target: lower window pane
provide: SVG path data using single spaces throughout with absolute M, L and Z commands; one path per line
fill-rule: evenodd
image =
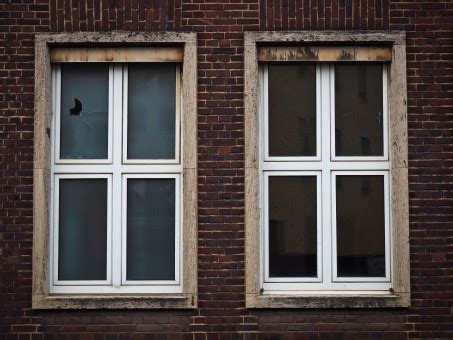
M 107 248 L 107 179 L 59 179 L 59 215 L 58 276 L 59 280 L 106 280 Z
M 317 277 L 317 185 L 316 176 L 269 176 L 269 277 Z
M 385 222 L 384 199 L 384 176 L 376 175 L 336 175 L 336 184 L 337 256 L 337 277 L 385 277 Z
M 127 181 L 127 272 L 126 276 L 127 280 L 175 280 L 175 179 L 171 178 L 157 179 L 129 179 Z

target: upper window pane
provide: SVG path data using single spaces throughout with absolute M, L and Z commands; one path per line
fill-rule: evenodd
M 127 159 L 175 159 L 176 104 L 176 63 L 134 63 L 128 65 L 128 81 L 127 146 Z
M 268 80 L 268 118 L 269 140 L 269 156 L 279 157 L 284 156 L 316 156 L 316 64 L 285 64 L 283 65 L 269 65 Z
M 108 113 L 109 91 L 109 65 L 105 63 L 67 63 L 61 65 L 61 96 L 60 119 L 60 159 L 108 159 L 108 121 L 109 117 Z
M 361 63 L 359 64 L 335 64 L 335 156 L 383 156 L 384 143 L 383 138 L 383 68 L 382 64 Z

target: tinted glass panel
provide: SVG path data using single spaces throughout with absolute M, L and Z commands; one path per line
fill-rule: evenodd
M 161 63 L 147 64 L 135 63 L 128 66 L 128 138 L 127 151 L 128 159 L 175 159 L 175 154 L 176 97 L 176 66 L 174 63 Z
M 317 223 L 316 176 L 271 176 L 269 180 L 269 271 L 270 277 L 317 277 Z
M 60 144 L 60 159 L 104 159 L 108 158 L 108 120 L 109 68 L 108 64 L 104 63 L 88 64 L 90 63 L 67 63 L 61 65 L 61 103 Z
M 269 65 L 268 87 L 269 105 L 268 121 L 269 131 L 269 156 L 316 156 L 316 66 L 311 64 L 306 64 L 300 65 L 294 64 L 292 65 Z
M 335 151 L 337 156 L 383 156 L 383 99 L 382 64 L 335 64 Z
M 127 280 L 175 280 L 175 179 L 128 179 L 127 192 Z
M 107 179 L 60 179 L 59 186 L 59 221 L 58 274 L 59 280 L 106 280 L 107 248 Z
M 337 268 L 339 277 L 385 277 L 385 226 L 384 203 L 384 176 L 373 176 L 358 175 L 356 176 L 336 176 L 337 244 Z

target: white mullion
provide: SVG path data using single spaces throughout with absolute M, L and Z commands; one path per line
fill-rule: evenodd
M 121 158 L 117 165 L 121 166 L 121 173 L 157 173 L 182 173 L 182 165 L 178 164 L 161 165 L 120 165 Z M 97 165 L 93 164 L 81 165 L 70 164 L 66 165 L 59 164 L 54 166 L 54 173 L 103 173 L 112 172 L 113 167 L 112 165 L 102 164 Z M 117 143 L 118 141 L 114 141 L 114 148 Z M 118 137 L 119 141 L 122 140 Z
M 314 171 L 327 169 L 327 167 L 331 170 L 389 170 L 391 165 L 387 162 L 333 162 L 329 163 L 325 162 L 324 163 L 320 162 L 263 162 L 262 167 L 263 171 Z
M 122 64 L 114 64 L 113 79 L 114 77 L 113 88 L 113 94 L 114 98 L 113 105 L 113 160 L 112 165 L 113 187 L 113 229 L 112 256 L 114 265 L 112 268 L 112 285 L 117 288 L 121 288 L 121 271 L 122 263 L 121 259 L 122 249 L 122 220 L 121 216 L 122 212 L 121 202 L 122 188 L 122 137 L 123 119 L 122 115 L 123 109 L 123 77 Z
M 54 98 L 55 100 L 54 109 L 55 107 L 54 116 L 54 122 L 55 120 L 54 129 L 54 138 L 53 140 L 54 144 L 53 153 L 52 151 L 54 162 L 51 164 L 55 164 L 60 158 L 60 129 L 61 125 L 60 121 L 61 101 L 61 65 L 56 63 L 55 68 L 55 77 L 54 81 L 55 89 L 55 94 Z
M 264 149 L 262 161 L 265 162 L 269 157 L 269 128 L 268 124 L 269 118 L 269 93 L 268 89 L 269 73 L 269 65 L 265 64 L 262 69 L 263 85 L 263 102 L 262 107 L 263 111 L 262 117 L 263 125 L 262 140 L 264 143 Z
M 330 213 L 331 201 L 330 191 L 331 183 L 330 177 L 331 165 L 330 159 L 331 151 L 331 144 L 329 140 L 330 136 L 330 127 L 331 123 L 330 118 L 332 89 L 333 91 L 329 64 L 321 64 L 321 87 L 320 91 L 321 103 L 322 130 L 324 134 L 322 137 L 326 140 L 322 144 L 322 156 L 321 160 L 322 166 L 322 184 L 321 182 L 322 192 L 322 265 L 323 278 L 322 285 L 323 286 L 329 285 L 332 281 L 331 260 L 332 256 L 331 229 L 331 217 Z
M 122 141 L 121 154 L 122 164 L 126 164 L 127 160 L 128 138 L 127 134 L 128 116 L 128 64 L 124 64 L 122 67 L 122 98 L 123 96 L 122 105 Z
M 176 78 L 175 76 L 176 84 L 175 82 L 176 89 L 175 94 L 176 92 L 175 105 L 176 112 L 175 131 L 175 159 L 176 163 L 182 164 L 181 154 L 182 150 L 181 139 L 182 139 L 181 132 L 181 116 L 182 112 L 181 93 L 182 86 L 181 85 L 182 81 L 181 77 L 182 75 L 181 70 L 181 66 L 178 62 L 175 67 L 176 71 Z
M 382 111 L 383 117 L 383 158 L 389 162 L 389 143 L 390 145 L 389 136 L 389 123 L 388 125 L 389 120 L 388 107 L 388 65 L 383 63 L 383 78 L 382 82 L 383 88 L 383 113 Z
M 259 273 L 260 287 L 262 287 L 265 280 L 265 248 L 266 246 L 264 238 L 264 233 L 265 225 L 264 227 L 265 199 L 266 195 L 264 189 L 264 180 L 263 161 L 265 157 L 266 147 L 263 147 L 263 142 L 266 143 L 264 124 L 266 113 L 267 98 L 265 94 L 265 89 L 267 86 L 267 78 L 265 77 L 265 73 L 268 67 L 267 65 L 261 65 L 258 72 L 259 76 L 258 92 L 259 94 L 259 108 L 258 121 L 258 140 L 257 144 L 258 150 L 258 165 L 259 197 L 258 201 L 259 207 L 258 220 L 259 236 L 259 254 L 260 258 L 259 265 Z

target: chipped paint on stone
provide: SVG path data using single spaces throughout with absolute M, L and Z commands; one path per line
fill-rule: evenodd
M 157 47 L 149 48 L 143 47 L 95 48 L 76 48 L 59 47 L 51 49 L 50 54 L 51 62 L 183 62 L 183 49 L 175 47 Z
M 390 61 L 392 57 L 391 48 L 389 47 L 372 47 L 328 46 L 307 46 L 305 47 L 263 47 L 259 49 L 258 56 L 258 60 L 263 62 L 284 61 L 308 61 L 325 62 L 348 61 L 362 61 L 366 62 L 373 61 Z

